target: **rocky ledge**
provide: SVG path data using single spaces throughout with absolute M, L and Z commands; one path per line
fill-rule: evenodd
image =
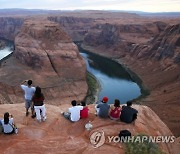
M 44 123 L 39 123 L 34 119 L 25 116 L 24 108 L 24 104 L 22 103 L 20 104 L 8 104 L 0 105 L 1 114 L 8 111 L 13 115 L 16 123 L 19 129 L 19 134 L 8 135 L 0 134 L 0 145 L 1 143 L 0 153 L 4 154 L 15 153 L 80 153 L 125 153 L 125 144 L 119 143 L 109 143 L 107 136 L 114 136 L 118 135 L 119 131 L 124 129 L 128 129 L 133 135 L 142 134 L 142 133 L 151 136 L 172 136 L 171 132 L 168 128 L 152 110 L 146 106 L 134 106 L 139 112 L 139 114 L 135 124 L 126 124 L 122 122 L 113 121 L 109 119 L 101 119 L 94 114 L 95 110 L 93 105 L 89 105 L 89 117 L 86 119 L 82 119 L 76 123 L 72 123 L 65 119 L 60 113 L 62 111 L 66 111 L 69 106 L 67 103 L 58 107 L 56 106 L 46 104 L 47 112 L 47 119 Z M 105 144 L 97 148 L 94 148 L 89 139 L 92 133 L 102 130 L 105 134 L 106 139 Z M 166 153 L 170 153 L 174 154 L 178 153 L 180 140 L 176 138 L 175 143 L 159 143 L 159 147 Z M 89 120 L 94 127 L 89 131 L 85 130 L 84 126 Z

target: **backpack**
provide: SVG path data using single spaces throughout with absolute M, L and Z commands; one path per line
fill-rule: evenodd
M 131 137 L 131 132 L 127 130 L 121 130 L 119 134 L 120 139 L 123 138 L 127 137 Z

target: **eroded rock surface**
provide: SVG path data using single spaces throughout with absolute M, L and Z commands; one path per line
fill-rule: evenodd
M 0 36 L 7 39 L 14 41 L 15 37 L 19 31 L 23 23 L 24 19 L 23 17 L 0 17 Z

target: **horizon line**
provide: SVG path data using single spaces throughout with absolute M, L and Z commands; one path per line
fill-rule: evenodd
M 94 9 L 39 9 L 35 8 L 37 9 L 29 8 L 0 8 L 0 10 L 14 10 L 12 9 L 17 10 L 33 10 L 31 11 L 35 10 L 33 11 L 37 10 L 50 11 L 107 11 L 112 12 L 110 11 L 125 12 L 129 12 L 134 13 L 132 12 L 136 13 L 134 12 L 150 13 L 180 13 L 180 11 L 168 11 L 152 12 L 148 11 L 132 10 L 122 10 L 108 9 L 110 10 L 106 9 L 98 9 L 100 10 Z

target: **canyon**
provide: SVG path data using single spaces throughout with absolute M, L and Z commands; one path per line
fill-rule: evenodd
M 72 41 L 78 41 L 82 43 L 81 47 L 97 54 L 110 58 L 136 73 L 142 81 L 140 81 L 144 88 L 149 90 L 149 94 L 134 101 L 138 104 L 147 105 L 148 107 L 141 106 L 137 107 L 140 111 L 140 117 L 137 121 L 135 127 L 122 124 L 122 128 L 129 127 L 135 134 L 144 130 L 149 135 L 170 135 L 174 134 L 176 137 L 180 137 L 180 108 L 179 104 L 180 96 L 180 43 L 180 18 L 176 17 L 143 17 L 133 13 L 111 13 L 104 11 L 86 11 L 82 13 L 74 12 L 51 15 L 43 15 L 31 16 L 27 15 L 15 16 L 9 15 L 0 18 L 0 37 L 13 41 L 15 44 L 15 51 L 11 57 L 1 62 L 0 69 L 0 104 L 10 104 L 16 108 L 22 108 L 22 104 L 15 103 L 23 103 L 23 96 L 19 84 L 25 79 L 31 77 L 35 85 L 41 86 L 47 99 L 47 104 L 58 105 L 61 109 L 54 106 L 48 105 L 49 113 L 53 111 L 57 113 L 51 118 L 52 122 L 56 123 L 57 127 L 63 123 L 63 130 L 68 122 L 57 116 L 60 110 L 68 107 L 69 102 L 73 99 L 80 101 L 84 99 L 88 88 L 86 82 L 86 67 L 84 62 L 79 54 L 77 46 Z M 82 127 L 80 134 L 85 134 L 79 136 L 79 142 L 83 144 L 83 148 L 78 148 L 77 152 L 81 152 L 85 150 L 87 146 L 86 140 L 88 135 L 82 131 L 84 124 L 88 121 L 84 121 L 68 127 L 71 133 L 75 133 L 71 127 Z M 172 147 L 161 145 L 161 148 L 167 153 L 178 153 L 179 143 L 179 138 L 177 138 L 176 147 Z M 17 122 L 23 132 L 33 134 L 26 131 L 28 124 L 24 124 L 24 120 L 21 111 L 16 119 L 20 119 Z M 89 107 L 92 109 L 90 118 L 95 125 L 103 122 L 93 116 L 93 107 Z M 13 146 L 8 152 L 23 151 L 22 147 L 16 144 L 14 150 Z M 106 128 L 113 123 L 105 120 L 101 127 Z M 25 138 L 21 133 L 18 137 L 27 140 L 23 144 L 29 143 L 32 140 Z M 2 111 L 8 110 L 9 105 L 0 105 L 0 108 L 4 108 Z M 101 151 L 113 148 L 107 144 Z M 67 143 L 67 149 L 71 149 L 69 145 L 74 145 L 74 143 Z M 39 132 L 42 140 L 43 128 Z M 49 134 L 53 143 L 56 139 Z M 149 119 L 150 123 L 146 124 L 150 115 L 154 115 Z M 50 120 L 45 126 L 49 129 Z M 72 134 L 68 137 L 74 140 L 74 136 Z M 29 119 L 34 125 L 29 127 L 34 127 L 35 122 Z M 88 152 L 93 151 L 89 146 Z M 43 147 L 43 139 L 40 147 Z M 12 109 L 13 113 L 18 112 Z M 161 118 L 159 119 L 155 114 L 155 113 Z M 6 147 L 3 152 L 7 152 Z M 7 139 L 5 143 L 9 143 Z
M 72 17 L 49 17 L 48 19 L 59 23 L 64 26 L 65 31 L 72 37 L 74 41 L 82 41 L 82 48 L 90 51 L 110 58 L 118 62 L 136 73 L 143 80 L 143 87 L 149 91 L 150 95 L 140 101 L 141 104 L 147 105 L 152 108 L 169 127 L 177 137 L 180 135 L 179 129 L 180 125 L 180 108 L 179 103 L 180 95 L 179 97 L 180 89 L 180 69 L 179 65 L 180 47 L 179 43 L 180 35 L 180 18 L 166 17 L 163 18 L 143 17 L 133 14 L 119 14 L 118 18 L 116 14 L 97 12 L 90 15 L 86 12 L 91 19 L 89 21 L 84 19 L 85 15 L 81 15 L 81 20 L 76 14 Z
M 143 38 L 136 36 L 136 40 L 132 42 L 133 39 L 129 39 L 129 34 L 119 33 L 123 35 L 118 36 L 117 29 L 111 25 L 107 28 L 106 26 L 99 34 L 92 36 L 92 34 L 87 35 L 84 40 L 89 40 L 83 42 L 83 48 L 94 52 L 101 55 L 109 57 L 129 68 L 138 74 L 146 86 L 146 88 L 150 90 L 150 95 L 140 102 L 151 107 L 162 119 L 177 136 L 179 136 L 179 130 L 178 130 L 180 123 L 179 118 L 180 120 L 179 92 L 180 94 L 180 74 L 179 59 L 180 49 L 179 45 L 180 31 L 180 24 L 176 24 L 167 26 L 164 30 L 160 32 L 152 38 L 150 38 L 146 43 L 140 40 Z M 147 33 L 146 37 L 148 35 L 148 31 L 143 33 Z M 106 40 L 106 38 L 109 39 L 111 40 Z M 163 30 L 164 23 L 162 28 Z M 131 40 L 131 42 L 128 41 Z

